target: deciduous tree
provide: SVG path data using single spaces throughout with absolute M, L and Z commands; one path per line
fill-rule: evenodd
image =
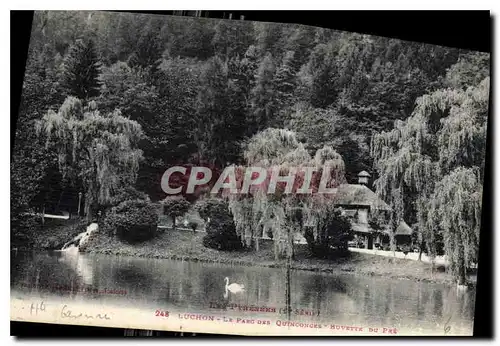
M 108 204 L 121 187 L 134 184 L 142 155 L 142 151 L 136 147 L 143 134 L 141 127 L 138 123 L 123 116 L 119 110 L 106 114 L 101 114 L 97 108 L 97 104 L 93 101 L 85 105 L 82 101 L 74 97 L 68 97 L 57 112 L 50 110 L 36 124 L 37 133 L 46 140 L 46 145 L 57 153 L 60 170 L 65 177 L 70 177 L 70 181 L 81 181 L 85 190 L 85 212 L 88 219 L 92 219 L 92 213 L 99 205 Z

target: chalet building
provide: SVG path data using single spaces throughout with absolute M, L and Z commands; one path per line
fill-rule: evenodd
M 346 184 L 339 186 L 336 198 L 336 205 L 342 209 L 344 214 L 351 220 L 355 236 L 356 241 L 363 244 L 366 249 L 373 249 L 375 243 L 383 246 L 389 244 L 391 231 L 388 224 L 391 210 L 391 207 L 379 198 L 368 186 L 370 175 L 367 171 L 363 171 L 358 174 L 358 184 Z M 395 237 L 397 245 L 407 244 L 411 244 L 412 229 L 403 220 L 396 229 Z M 375 213 L 381 216 L 382 223 L 378 229 L 373 229 L 370 225 L 370 218 Z
M 367 171 L 363 171 L 358 174 L 358 184 L 344 184 L 338 187 L 335 204 L 342 209 L 344 215 L 350 219 L 354 233 L 356 242 L 365 248 L 369 249 L 373 249 L 375 244 L 380 244 L 380 247 L 388 247 L 390 243 L 390 236 L 391 232 L 389 222 L 391 207 L 379 198 L 368 186 L 370 175 Z M 412 230 L 403 220 L 397 228 L 395 235 L 396 245 L 411 245 L 411 240 Z M 272 231 L 272 222 L 270 222 L 263 227 L 262 239 L 271 239 L 270 234 Z M 374 213 L 380 215 L 381 224 L 375 230 L 370 224 L 370 220 Z M 299 232 L 294 235 L 294 242 L 298 244 L 307 244 L 306 239 Z

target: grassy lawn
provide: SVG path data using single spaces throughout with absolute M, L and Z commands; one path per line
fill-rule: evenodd
M 273 241 L 261 241 L 259 252 L 245 250 L 230 252 L 214 250 L 203 246 L 202 240 L 205 233 L 182 230 L 176 230 L 166 229 L 154 239 L 138 244 L 130 244 L 100 233 L 96 234 L 86 248 L 86 252 L 128 256 L 173 259 L 181 259 L 206 262 L 216 262 L 239 265 L 255 265 L 269 267 L 282 267 L 284 262 L 274 261 Z M 352 252 L 346 257 L 333 260 L 319 259 L 310 256 L 307 245 L 296 245 L 295 259 L 292 265 L 292 269 L 326 272 L 349 272 L 362 275 L 379 276 L 390 278 L 443 283 L 452 283 L 451 276 L 439 268 L 431 271 L 431 264 L 416 261 Z

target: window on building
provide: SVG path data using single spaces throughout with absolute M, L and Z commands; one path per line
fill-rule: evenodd
M 358 222 L 360 223 L 367 224 L 368 222 L 368 211 L 366 210 L 358 210 Z

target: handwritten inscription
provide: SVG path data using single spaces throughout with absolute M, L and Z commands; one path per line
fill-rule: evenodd
M 452 316 L 450 316 L 444 326 L 444 333 L 445 335 L 449 333 L 451 329 L 451 326 L 449 324 L 450 321 Z
M 46 307 L 43 301 L 40 303 L 31 303 L 30 308 L 30 315 L 38 315 L 38 311 L 43 312 L 46 310 Z
M 106 314 L 88 315 L 90 314 L 84 313 L 74 313 L 70 310 L 69 309 L 67 305 L 64 305 L 61 311 L 61 317 L 64 318 L 80 319 L 79 318 L 93 319 L 110 320 L 111 318 Z

